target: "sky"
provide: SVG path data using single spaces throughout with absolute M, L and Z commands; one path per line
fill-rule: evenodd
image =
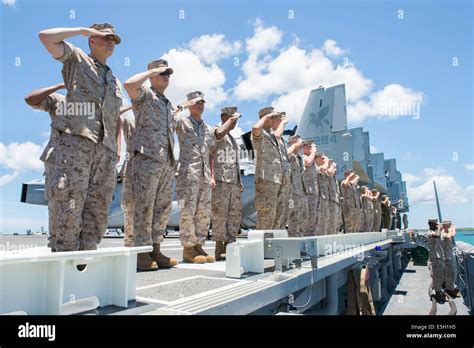
M 385 158 L 395 158 L 408 188 L 410 227 L 424 228 L 428 219 L 437 216 L 431 181 L 436 180 L 444 219 L 450 219 L 459 227 L 474 227 L 473 89 L 472 50 L 473 43 L 472 6 L 470 1 L 201 1 L 88 1 L 1 0 L 0 143 L 0 233 L 24 233 L 28 228 L 35 232 L 47 227 L 47 207 L 20 203 L 21 183 L 42 179 L 44 167 L 39 157 L 49 137 L 49 115 L 33 110 L 24 103 L 24 96 L 33 89 L 61 82 L 61 64 L 52 58 L 38 40 L 38 31 L 55 27 L 87 27 L 94 23 L 111 22 L 123 40 L 107 63 L 121 82 L 144 69 L 152 59 L 166 58 L 175 71 L 166 94 L 175 105 L 185 100 L 186 93 L 195 90 L 203 91 L 207 100 L 204 118 L 209 125 L 218 124 L 221 107 L 236 104 L 243 116 L 239 123 L 240 130 L 248 131 L 257 118 L 258 109 L 269 105 L 288 112 L 290 129 L 298 121 L 309 92 L 320 85 L 328 87 L 345 82 L 349 128 L 361 126 L 370 132 L 371 150 L 385 152 Z M 87 39 L 79 35 L 68 40 L 88 52 Z M 414 106 L 401 113 L 392 108 L 398 106 Z

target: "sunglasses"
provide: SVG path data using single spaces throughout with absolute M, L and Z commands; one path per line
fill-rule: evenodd
M 170 77 L 171 75 L 171 74 L 167 72 L 162 72 L 164 73 L 161 73 L 158 75 Z

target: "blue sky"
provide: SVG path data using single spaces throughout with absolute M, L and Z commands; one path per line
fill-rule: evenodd
M 52 59 L 39 42 L 37 33 L 45 28 L 88 26 L 93 23 L 108 22 L 113 23 L 122 39 L 108 63 L 121 81 L 144 69 L 150 60 L 165 56 L 176 70 L 167 93 L 175 104 L 183 101 L 187 92 L 197 89 L 204 91 L 208 99 L 205 120 L 212 125 L 218 121 L 219 108 L 228 104 L 237 104 L 243 116 L 240 126 L 246 132 L 254 121 L 259 108 L 268 105 L 287 110 L 293 123 L 298 119 L 308 91 L 322 84 L 326 87 L 339 83 L 346 83 L 350 127 L 361 126 L 370 132 L 371 144 L 387 158 L 397 158 L 397 166 L 408 182 L 411 207 L 409 217 L 412 227 L 424 227 L 427 219 L 436 216 L 431 190 L 433 178 L 438 184 L 444 218 L 451 218 L 458 226 L 474 226 L 474 183 L 472 81 L 472 5 L 470 1 L 227 1 L 87 1 L 1 0 L 1 96 L 0 185 L 0 233 L 24 232 L 28 227 L 37 232 L 41 225 L 47 226 L 47 208 L 19 203 L 21 183 L 42 177 L 42 168 L 37 159 L 49 135 L 49 118 L 47 114 L 32 111 L 22 99 L 32 89 L 60 82 L 60 64 Z M 390 100 L 420 105 L 420 116 L 382 114 L 379 109 Z M 87 51 L 87 40 L 82 36 L 68 40 Z M 456 56 L 458 65 L 452 66 Z

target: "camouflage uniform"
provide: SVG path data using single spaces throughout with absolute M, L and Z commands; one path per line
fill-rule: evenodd
M 382 215 L 381 208 L 381 202 L 377 199 L 373 199 L 373 204 L 374 218 L 373 222 L 372 231 L 376 232 L 380 231 L 381 219 Z
M 135 127 L 135 118 L 128 118 L 124 117 L 123 120 L 122 127 L 127 150 L 125 160 L 122 167 L 120 175 L 122 178 L 122 201 L 121 205 L 124 213 L 124 227 L 125 231 L 124 240 L 124 245 L 128 247 L 134 247 L 133 218 L 133 175 L 131 155 L 132 155 L 132 138 Z
M 203 120 L 197 121 L 190 116 L 179 116 L 177 119 L 176 131 L 178 136 L 180 147 L 180 155 L 176 173 L 177 177 L 177 196 L 178 204 L 181 209 L 180 218 L 180 240 L 183 246 L 187 247 L 191 247 L 197 244 L 204 245 L 208 233 L 211 213 L 211 176 L 209 159 L 210 151 L 213 146 L 212 130 Z
M 54 176 L 55 170 L 55 160 L 56 162 L 55 150 L 59 141 L 60 132 L 54 128 L 51 127 L 51 131 L 49 141 L 40 158 L 40 160 L 44 162 L 45 170 L 44 174 L 45 178 L 45 198 L 48 202 L 49 230 L 48 243 L 48 247 L 55 249 L 56 239 L 56 218 L 54 214 L 57 208 L 55 208 L 55 202 L 51 197 L 50 191 L 51 181 Z M 62 103 L 66 100 L 63 95 L 56 93 L 52 93 L 41 101 L 41 103 L 33 107 L 36 109 L 48 112 L 52 120 L 56 115 L 56 108 L 58 103 Z
M 290 210 L 291 188 L 292 188 L 291 175 L 290 165 L 287 151 L 287 146 L 284 139 L 280 138 L 278 142 L 282 160 L 283 176 L 282 184 L 279 191 L 277 197 L 277 205 L 276 216 L 275 221 L 273 225 L 273 229 L 286 229 L 288 222 Z
M 303 180 L 302 173 L 304 165 L 302 157 L 298 154 L 291 154 L 289 158 L 291 170 L 291 200 L 289 206 L 288 233 L 289 237 L 296 237 L 308 235 L 307 229 L 308 225 L 308 203 L 306 197 L 306 191 Z
M 306 228 L 308 235 L 316 235 L 317 224 L 319 215 L 318 208 L 319 189 L 317 185 L 317 171 L 316 167 L 313 162 L 309 167 L 305 167 L 303 171 L 303 179 L 305 190 L 306 197 L 308 204 L 308 224 Z
M 330 219 L 330 215 L 329 200 L 330 199 L 329 192 L 329 177 L 326 173 L 321 173 L 318 169 L 318 175 L 317 173 L 320 198 L 319 202 L 320 204 L 320 215 L 317 230 L 317 235 L 324 235 L 329 234 Z
M 132 157 L 133 179 L 133 190 L 134 242 L 135 246 L 151 245 L 155 243 L 162 243 L 172 206 L 172 196 L 175 158 L 173 153 L 175 121 L 173 108 L 169 100 L 162 94 L 152 88 L 142 86 L 140 94 L 136 99 L 132 99 L 133 110 L 136 118 L 136 126 L 133 137 L 133 153 Z
M 362 215 L 361 232 L 366 232 L 370 231 L 373 223 L 373 217 L 371 214 L 371 206 L 370 208 L 371 202 L 372 204 L 371 199 L 365 196 L 362 196 Z
M 342 214 L 340 206 L 340 193 L 336 177 L 334 176 L 328 176 L 330 190 L 329 191 L 330 195 L 329 204 L 330 211 L 329 230 L 329 234 L 337 234 L 342 223 Z
M 284 181 L 283 174 L 283 167 L 279 144 L 276 138 L 273 134 L 270 129 L 262 129 L 262 133 L 258 137 L 252 134 L 251 138 L 256 157 L 255 182 L 255 197 L 254 204 L 257 211 L 257 230 L 268 229 L 272 229 L 275 223 L 278 204 L 278 193 L 281 192 L 281 187 Z
M 238 233 L 239 233 L 242 213 L 241 192 L 242 185 L 239 161 L 240 148 L 230 133 L 226 134 L 220 141 L 214 134 L 218 127 L 217 125 L 213 131 L 215 146 L 213 150 L 214 154 L 214 175 L 216 183 L 216 187 L 212 193 L 212 236 L 215 241 L 234 242 Z
M 355 201 L 356 205 L 357 203 L 357 208 L 355 214 L 356 221 L 355 222 L 356 229 L 355 232 L 361 232 L 363 227 L 363 216 L 362 199 L 360 191 L 358 185 L 354 185 Z
M 349 183 L 348 187 L 341 185 L 343 196 L 343 203 L 342 210 L 344 215 L 345 231 L 347 233 L 359 232 L 360 218 L 360 203 L 356 192 L 358 189 L 354 187 L 354 185 Z
M 433 281 L 433 286 L 434 290 L 440 292 L 442 288 L 442 284 L 444 280 L 444 273 L 445 269 L 444 258 L 444 251 L 442 246 L 442 242 L 437 231 L 429 231 L 427 241 L 429 252 L 429 260 L 431 264 L 432 277 Z
M 122 102 L 122 94 L 119 83 L 109 68 L 69 43 L 64 42 L 64 55 L 58 59 L 63 65 L 62 73 L 68 93 L 66 99 L 68 103 L 68 109 L 53 119 L 52 127 L 61 132 L 57 149 L 55 174 L 51 184 L 51 196 L 58 203 L 53 215 L 57 222 L 57 238 L 56 247 L 57 251 L 92 250 L 96 249 L 107 227 L 108 209 L 112 199 L 116 178 L 115 168 L 117 160 L 116 128 Z M 84 112 L 88 106 L 92 108 L 93 114 Z
M 456 261 L 454 253 L 454 244 L 451 238 L 448 233 L 443 230 L 441 233 L 441 237 L 439 240 L 444 256 L 444 272 L 443 276 L 446 283 L 446 289 L 451 290 L 455 289 L 456 269 Z

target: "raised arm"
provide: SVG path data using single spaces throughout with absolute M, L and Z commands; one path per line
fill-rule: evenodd
M 47 29 L 39 32 L 39 39 L 54 58 L 61 58 L 64 54 L 64 40 L 70 37 L 81 35 L 86 36 L 104 36 L 108 35 L 107 33 L 98 31 L 98 30 L 91 28 L 78 27 L 76 28 L 57 28 Z
M 261 135 L 263 127 L 264 126 L 266 121 L 273 116 L 267 115 L 259 119 L 253 126 L 251 131 L 254 136 L 258 137 Z
M 273 132 L 274 136 L 278 139 L 279 139 L 283 136 L 284 128 L 284 127 L 288 121 L 287 119 L 279 118 L 280 121 L 277 127 Z
M 297 153 L 301 148 L 302 147 L 302 143 L 301 139 L 300 139 L 296 141 L 296 142 L 289 146 L 287 152 L 288 156 L 290 156 Z
M 140 94 L 140 89 L 143 83 L 150 77 L 158 75 L 162 72 L 159 68 L 154 68 L 156 69 L 151 69 L 134 75 L 124 82 L 124 87 L 131 98 L 134 99 L 138 98 Z
M 32 106 L 36 106 L 42 102 L 46 97 L 60 89 L 66 88 L 65 87 L 64 83 L 60 83 L 60 84 L 55 85 L 38 89 L 34 90 L 28 94 L 25 98 L 25 102 L 29 105 Z
M 218 140 L 220 140 L 224 138 L 226 134 L 228 134 L 231 129 L 235 124 L 239 118 L 240 116 L 241 115 L 237 115 L 231 117 L 223 124 L 218 128 L 215 131 L 215 135 Z
M 306 168 L 310 167 L 314 162 L 316 154 L 316 146 L 313 142 L 313 144 L 311 144 L 311 151 L 310 155 L 304 157 L 304 164 Z

